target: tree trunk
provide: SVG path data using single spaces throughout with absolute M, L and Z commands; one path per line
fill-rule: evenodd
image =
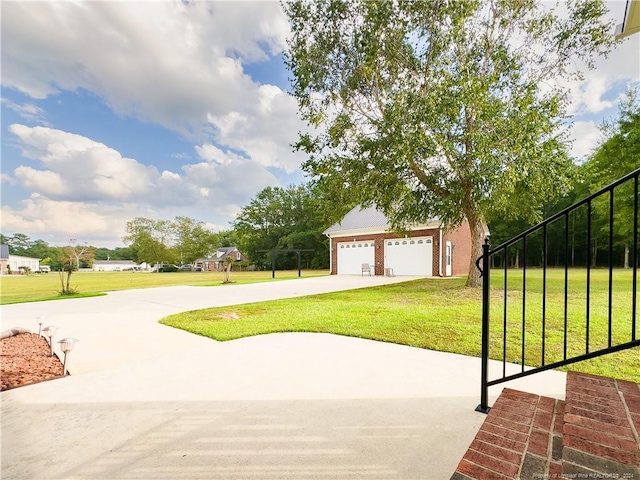
M 624 250 L 624 269 L 628 269 L 630 268 L 629 261 L 629 256 L 630 252 L 629 247 L 628 245 L 625 245 Z
M 476 217 L 468 218 L 471 216 L 467 216 L 467 220 L 469 224 L 471 236 L 471 254 L 468 277 L 467 279 L 466 286 L 471 287 L 478 287 L 482 286 L 482 280 L 480 276 L 480 271 L 477 269 L 476 264 L 477 259 L 482 256 L 482 246 L 484 242 L 484 227 L 481 221 Z
M 66 290 L 63 292 L 65 293 L 69 293 L 70 291 L 70 280 L 72 273 L 72 266 L 70 263 L 69 268 L 69 269 L 67 273 L 66 286 Z

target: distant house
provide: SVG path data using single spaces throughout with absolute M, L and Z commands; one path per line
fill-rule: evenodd
M 453 276 L 468 274 L 470 262 L 472 239 L 468 223 L 464 222 L 458 228 L 448 229 L 437 218 L 422 224 L 411 225 L 406 235 L 400 235 L 392 231 L 390 223 L 384 214 L 374 207 L 363 209 L 359 205 L 346 214 L 342 221 L 331 226 L 323 233 L 330 238 L 331 245 L 330 254 L 331 274 L 362 274 L 363 263 L 369 265 L 374 275 Z
M 8 245 L 0 245 L 0 274 L 5 275 L 10 271 L 13 273 L 18 273 L 21 267 L 26 268 L 33 272 L 36 272 L 40 270 L 40 259 L 37 258 L 15 255 L 10 254 Z
M 107 272 L 120 271 L 124 271 L 139 270 L 142 268 L 136 262 L 129 260 L 95 260 L 93 263 L 93 271 L 102 271 Z
M 203 271 L 223 271 L 223 260 L 227 257 L 232 257 L 235 262 L 249 262 L 248 258 L 243 253 L 239 251 L 237 247 L 222 247 L 205 257 L 199 258 L 196 262 L 196 267 L 201 267 Z

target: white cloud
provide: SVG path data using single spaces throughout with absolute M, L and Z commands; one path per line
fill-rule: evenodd
M 15 137 L 24 157 L 34 160 L 34 165 L 19 165 L 11 175 L 3 172 L 2 181 L 20 185 L 30 193 L 30 197 L 14 207 L 6 205 L 2 208 L 3 233 L 22 232 L 63 239 L 71 235 L 77 238 L 109 238 L 120 237 L 125 223 L 135 217 L 168 218 L 183 215 L 199 220 L 216 219 L 212 224 L 219 226 L 221 220 L 231 221 L 239 210 L 260 190 L 270 185 L 278 185 L 278 180 L 265 167 L 256 162 L 233 153 L 225 152 L 210 144 L 197 147 L 198 154 L 207 161 L 183 165 L 180 172 L 166 170 L 159 172 L 156 167 L 143 165 L 134 159 L 126 158 L 114 149 L 83 136 L 46 127 L 29 127 L 14 123 L 9 130 Z
M 572 157 L 580 161 L 584 161 L 598 146 L 602 140 L 602 134 L 599 128 L 599 125 L 594 122 L 584 121 L 579 121 L 572 124 L 569 134 L 573 142 L 571 152 L 570 151 Z
M 134 116 L 200 139 L 212 133 L 208 118 L 219 119 L 214 125 L 220 129 L 219 139 L 227 146 L 245 152 L 262 165 L 276 166 L 290 171 L 300 164 L 301 158 L 292 154 L 288 145 L 294 140 L 301 125 L 296 124 L 296 103 L 278 88 L 256 84 L 244 71 L 244 65 L 265 60 L 282 52 L 290 28 L 278 2 L 46 2 L 34 4 L 27 2 L 9 2 L 3 5 L 2 19 L 3 41 L 3 84 L 40 100 L 60 90 L 85 89 L 98 95 L 117 113 Z M 232 123 L 236 113 L 243 123 Z
M 280 168 L 290 173 L 300 166 L 301 155 L 293 152 L 291 145 L 298 139 L 298 132 L 305 129 L 305 124 L 297 117 L 297 103 L 293 98 L 276 86 L 264 85 L 249 95 L 241 110 L 228 112 L 222 115 L 209 114 L 209 120 L 216 130 L 216 140 L 220 143 L 243 151 L 252 159 L 264 166 Z
M 121 241 L 114 241 L 114 237 L 120 239 L 124 234 L 125 222 L 131 219 L 131 211 L 129 205 L 108 206 L 97 203 L 87 203 L 55 201 L 34 193 L 31 197 L 20 202 L 20 207 L 16 209 L 8 206 L 2 206 L 2 218 L 3 232 L 29 232 L 54 244 L 64 244 L 71 236 L 101 247 L 110 242 L 115 246 L 121 245 Z
M 17 104 L 6 98 L 2 98 L 0 100 L 6 107 L 15 112 L 22 118 L 25 120 L 41 125 L 49 126 L 49 123 L 46 118 L 46 113 L 43 109 L 32 103 Z

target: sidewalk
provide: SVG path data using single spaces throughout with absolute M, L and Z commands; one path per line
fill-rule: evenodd
M 336 335 L 297 333 L 272 334 L 221 343 L 157 324 L 158 318 L 178 311 L 324 292 L 408 279 L 335 276 L 230 287 L 177 287 L 112 293 L 105 297 L 3 307 L 3 328 L 33 325 L 43 307 L 65 335 L 81 339 L 70 363 L 73 376 L 2 393 L 2 478 L 29 479 L 67 478 L 90 479 L 350 479 L 449 479 L 485 416 L 474 411 L 479 395 L 480 359 Z M 563 396 L 565 374 L 547 371 L 531 379 L 522 379 L 507 386 L 550 396 Z M 495 387 L 490 394 L 496 398 L 501 390 Z M 105 362 L 111 354 L 117 361 Z

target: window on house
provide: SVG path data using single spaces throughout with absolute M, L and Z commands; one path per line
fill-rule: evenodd
M 396 240 L 395 245 L 399 245 L 400 244 L 398 240 L 397 242 Z
M 411 245 L 415 244 L 415 241 L 413 240 L 411 241 L 410 242 Z
M 241 254 L 238 250 L 238 252 L 236 252 L 236 261 L 241 261 Z
M 431 239 L 427 239 L 426 242 L 427 243 L 429 244 L 432 243 Z
M 418 240 L 418 244 L 423 244 L 424 243 L 423 240 Z
M 388 242 L 387 245 L 390 246 L 394 243 L 391 242 Z
M 403 241 L 402 244 L 405 245 L 407 244 L 407 241 Z

